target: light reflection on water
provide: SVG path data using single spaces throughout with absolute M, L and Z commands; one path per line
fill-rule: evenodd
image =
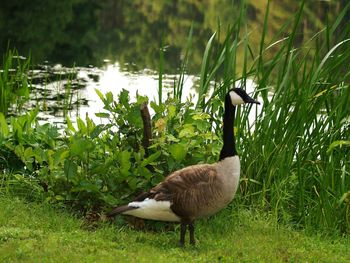
M 117 100 L 117 95 L 124 89 L 128 90 L 131 102 L 136 101 L 136 94 L 149 97 L 149 101 L 158 101 L 158 86 L 159 77 L 157 72 L 147 70 L 141 71 L 143 72 L 132 73 L 121 70 L 119 63 L 116 63 L 112 65 L 107 65 L 107 67 L 101 71 L 99 83 L 89 82 L 83 92 L 89 102 L 88 105 L 84 105 L 80 107 L 79 114 L 81 116 L 88 114 L 89 117 L 96 121 L 102 121 L 101 119 L 95 116 L 95 113 L 103 111 L 103 103 L 95 92 L 96 87 L 104 94 L 111 91 L 115 100 Z M 191 93 L 193 97 L 196 97 L 196 93 L 194 89 L 194 84 L 197 78 L 192 75 L 187 75 L 186 74 L 182 99 L 186 99 Z M 167 97 L 167 93 L 172 93 L 174 80 L 178 76 L 174 75 L 163 75 L 163 102 Z M 86 73 L 82 71 L 78 75 L 83 75 Z M 150 111 L 152 115 L 152 110 L 150 107 Z
M 103 93 L 111 92 L 116 101 L 119 93 L 124 89 L 128 90 L 131 102 L 136 101 L 136 94 L 149 97 L 149 101 L 158 101 L 158 86 L 159 77 L 157 72 L 146 69 L 138 72 L 129 72 L 123 70 L 119 63 L 114 64 L 107 64 L 103 69 L 93 68 L 65 68 L 59 65 L 52 67 L 47 67 L 37 70 L 31 71 L 32 85 L 31 99 L 26 106 L 27 109 L 39 108 L 39 112 L 38 116 L 41 123 L 50 122 L 62 127 L 65 122 L 65 108 L 67 111 L 67 116 L 74 122 L 79 115 L 83 120 L 87 114 L 96 124 L 107 121 L 95 116 L 95 113 L 103 112 L 103 103 L 100 99 L 94 89 L 97 89 Z M 185 75 L 182 100 L 184 100 L 191 94 L 192 98 L 196 101 L 195 83 L 198 77 L 191 75 Z M 179 77 L 177 75 L 163 75 L 163 101 L 165 101 L 169 93 L 173 92 L 174 81 Z M 150 111 L 152 115 L 151 107 Z

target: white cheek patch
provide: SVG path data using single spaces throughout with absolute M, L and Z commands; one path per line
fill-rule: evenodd
M 236 92 L 232 91 L 228 94 L 230 94 L 232 104 L 235 105 L 239 105 L 244 104 L 244 101 L 243 100 Z

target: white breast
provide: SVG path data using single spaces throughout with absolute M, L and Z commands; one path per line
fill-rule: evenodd
M 146 198 L 144 201 L 138 202 L 132 202 L 128 204 L 128 206 L 135 207 L 139 208 L 137 209 L 127 211 L 122 214 L 130 215 L 141 218 L 153 220 L 166 221 L 179 222 L 180 218 L 175 214 L 174 214 L 170 208 L 171 203 L 169 202 L 171 201 L 157 201 L 153 199 Z
M 233 157 L 228 157 L 217 163 L 217 164 L 216 168 L 218 173 L 222 179 L 223 183 L 223 190 L 222 190 L 225 197 L 228 201 L 232 200 L 235 194 L 238 187 L 240 175 L 240 160 L 238 156 L 231 156 Z

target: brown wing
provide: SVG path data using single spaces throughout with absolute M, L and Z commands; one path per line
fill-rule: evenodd
M 210 212 L 216 205 L 217 200 L 220 199 L 221 194 L 219 190 L 221 182 L 217 175 L 217 171 L 213 165 L 194 165 L 175 172 L 167 177 L 164 181 L 153 188 L 149 192 L 154 199 L 161 201 L 169 200 L 172 203 L 171 208 L 177 215 L 183 218 L 193 219 L 203 215 L 210 214 Z

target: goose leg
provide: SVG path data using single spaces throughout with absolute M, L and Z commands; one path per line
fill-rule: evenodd
M 180 246 L 183 247 L 185 242 L 185 237 L 187 226 L 187 224 L 183 223 L 181 223 L 181 227 L 180 238 Z
M 190 243 L 191 245 L 195 245 L 194 229 L 194 224 L 193 222 L 189 224 L 190 239 Z

